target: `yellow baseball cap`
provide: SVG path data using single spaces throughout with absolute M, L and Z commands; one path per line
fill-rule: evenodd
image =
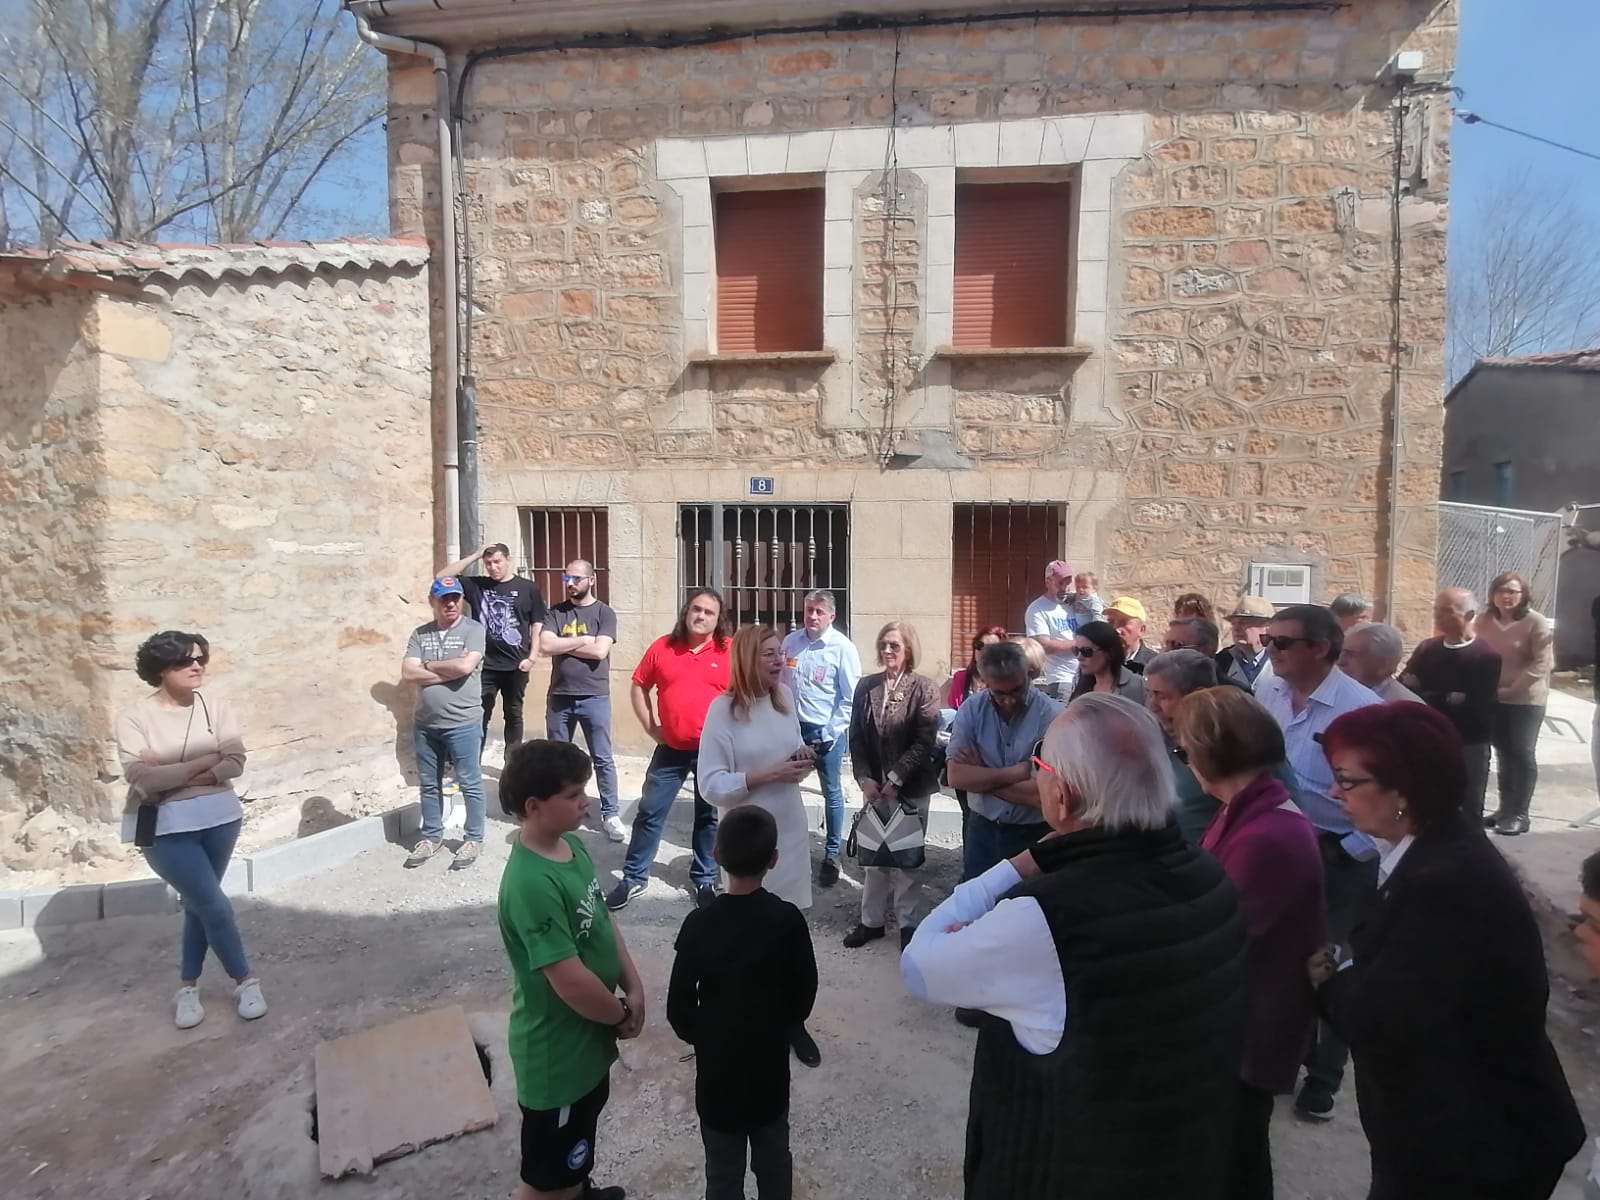
M 1107 611 L 1114 611 L 1128 618 L 1147 622 L 1148 618 L 1145 608 L 1140 601 L 1135 598 L 1127 596 L 1115 598 Z

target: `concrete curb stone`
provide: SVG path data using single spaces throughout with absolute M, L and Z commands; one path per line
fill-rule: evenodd
M 10 930 L 22 928 L 22 892 L 18 890 L 0 891 L 0 930 Z
M 50 888 L 25 890 L 22 895 L 22 927 L 30 927 L 80 923 L 101 919 L 104 884 L 87 884 Z
M 101 911 L 103 919 L 126 916 L 163 915 L 176 911 L 176 895 L 162 879 L 137 879 L 113 882 L 103 885 Z

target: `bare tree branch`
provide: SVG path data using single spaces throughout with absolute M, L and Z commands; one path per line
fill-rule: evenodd
M 1480 202 L 1468 226 L 1478 231 L 1474 239 L 1452 258 L 1448 287 L 1449 357 L 1452 379 L 1458 379 L 1481 357 L 1513 356 L 1591 347 L 1600 344 L 1600 227 L 1574 199 L 1570 190 L 1534 182 L 1530 171 L 1510 171 Z
M 335 175 L 385 109 L 383 60 L 360 44 L 339 0 L 9 0 L 7 11 L 16 14 L 0 35 L 0 210 L 6 221 L 0 236 L 49 244 L 69 232 L 84 237 L 249 240 L 296 228 L 317 212 L 318 180 Z

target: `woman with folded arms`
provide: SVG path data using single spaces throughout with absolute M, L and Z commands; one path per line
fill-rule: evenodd
M 223 698 L 200 692 L 209 660 L 209 642 L 199 634 L 164 630 L 145 641 L 136 652 L 136 673 L 156 691 L 119 712 L 115 725 L 119 756 L 130 793 L 123 820 L 123 840 L 137 844 L 154 872 L 177 891 L 184 909 L 179 988 L 175 1000 L 175 1023 L 183 1030 L 199 1024 L 204 1016 L 198 984 L 206 951 L 212 951 L 235 984 L 234 998 L 239 1016 L 252 1021 L 268 1011 L 259 981 L 251 974 L 231 903 L 221 886 L 242 825 L 243 809 L 230 781 L 242 774 L 246 752 L 231 708 Z

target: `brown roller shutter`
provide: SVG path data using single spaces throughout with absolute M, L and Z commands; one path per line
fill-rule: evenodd
M 1057 347 L 1067 344 L 1071 199 L 1069 183 L 1028 183 L 1024 184 L 971 184 L 957 186 L 953 320 L 953 344 L 965 348 Z
M 716 292 L 716 346 L 719 353 L 814 351 L 823 349 L 823 248 L 824 194 L 821 189 L 790 189 L 786 190 L 725 192 L 717 195 L 715 208 Z
M 1059 557 L 1063 531 L 1063 510 L 1055 504 L 957 504 L 953 511 L 951 670 L 965 666 L 970 656 L 970 643 L 977 630 L 996 623 L 1015 633 L 1022 631 L 1024 611 L 1041 594 L 1044 565 Z

